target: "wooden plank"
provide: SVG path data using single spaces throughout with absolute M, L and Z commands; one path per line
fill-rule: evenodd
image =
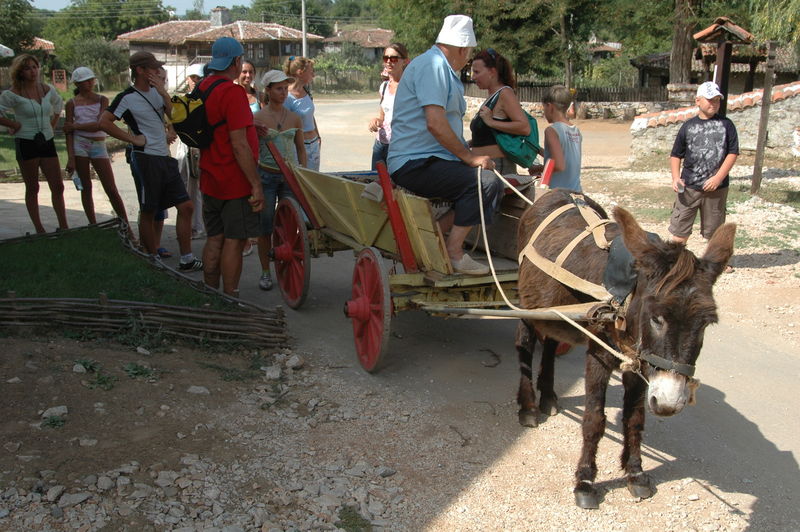
M 437 223 L 433 218 L 432 209 L 428 200 L 401 190 L 397 195 L 398 203 L 402 211 L 403 215 L 416 258 L 424 270 L 431 270 L 448 274 L 454 273 L 446 251 L 445 242 Z

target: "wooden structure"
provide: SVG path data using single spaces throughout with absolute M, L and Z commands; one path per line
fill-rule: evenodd
M 717 45 L 716 64 L 713 81 L 719 86 L 720 90 L 724 96 L 720 105 L 719 114 L 725 117 L 727 105 L 728 86 L 733 45 L 738 44 L 751 45 L 753 36 L 746 30 L 734 24 L 732 20 L 727 17 L 717 17 L 712 25 L 694 34 L 693 38 L 702 44 L 713 44 Z
M 309 289 L 311 258 L 344 250 L 353 250 L 356 254 L 351 297 L 344 305 L 345 316 L 351 318 L 358 361 L 369 373 L 379 369 L 388 348 L 391 316 L 401 310 L 422 310 L 438 316 L 486 317 L 507 306 L 497 287 L 498 283 L 512 304 L 517 302 L 516 227 L 524 205 L 520 199 L 507 195 L 501 205 L 502 214 L 492 227 L 496 236 L 491 236 L 493 261 L 497 283 L 491 274 L 478 276 L 455 273 L 446 252 L 445 239 L 438 225 L 434 202 L 393 186 L 384 165 L 380 165 L 378 172 L 353 172 L 326 174 L 299 167 L 289 167 L 271 143 L 270 149 L 295 197 L 280 200 L 275 215 L 273 238 L 273 253 L 278 282 L 283 298 L 290 307 L 297 309 L 303 304 Z M 524 193 L 533 199 L 535 190 L 532 185 Z

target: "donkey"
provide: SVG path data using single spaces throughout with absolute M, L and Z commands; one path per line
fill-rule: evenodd
M 586 327 L 605 342 L 641 361 L 640 375 L 623 366 L 622 378 L 624 390 L 623 422 L 624 442 L 620 465 L 626 474 L 629 491 L 637 498 L 649 498 L 654 492 L 650 478 L 643 472 L 640 451 L 645 418 L 645 396 L 651 412 L 660 416 L 672 416 L 693 402 L 697 382 L 692 377 L 695 363 L 701 350 L 705 328 L 718 320 L 711 288 L 733 254 L 735 224 L 725 224 L 714 233 L 701 260 L 680 244 L 664 242 L 654 235 L 648 236 L 625 208 L 616 207 L 613 212 L 616 222 L 605 225 L 605 238 L 610 242 L 621 233 L 626 248 L 633 258 L 632 279 L 635 283 L 624 317 L 624 327 L 615 327 L 615 323 L 597 323 Z M 620 360 L 566 322 L 522 319 L 517 328 L 516 341 L 521 373 L 518 395 L 519 421 L 523 426 L 537 426 L 539 413 L 554 415 L 557 411 L 557 397 L 553 389 L 555 349 L 560 341 L 575 345 L 588 343 L 585 366 L 585 408 L 582 425 L 583 446 L 575 477 L 574 493 L 576 504 L 583 508 L 599 508 L 599 495 L 595 487 L 597 447 L 606 427 L 605 398 L 611 373 L 622 365 Z M 555 280 L 524 257 L 520 263 L 518 287 L 521 308 L 533 309 L 588 302 L 594 299 Z M 535 243 L 539 254 L 552 260 L 587 226 L 586 222 L 577 209 L 569 209 L 552 220 Z M 579 277 L 600 285 L 610 256 L 589 237 L 582 239 L 563 263 L 563 267 Z M 518 232 L 518 250 L 522 251 L 537 228 L 550 213 L 574 200 L 568 191 L 554 190 L 547 193 L 526 210 L 520 220 Z M 543 352 L 537 380 L 540 399 L 537 407 L 533 383 L 532 360 L 537 334 L 543 339 Z M 589 198 L 582 198 L 601 218 L 607 218 L 602 208 Z

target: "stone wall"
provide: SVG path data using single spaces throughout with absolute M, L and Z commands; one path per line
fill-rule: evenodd
M 773 87 L 768 126 L 767 149 L 771 155 L 781 157 L 800 156 L 800 81 Z M 631 126 L 632 142 L 632 155 L 634 159 L 669 153 L 678 131 L 684 122 L 697 114 L 697 107 L 685 107 L 677 109 L 644 114 L 636 117 Z M 744 151 L 754 151 L 756 147 L 763 89 L 751 92 L 730 96 L 727 115 L 736 126 L 739 138 L 740 149 Z
M 658 112 L 676 107 L 668 102 L 578 102 L 578 118 L 585 119 L 605 118 L 610 119 L 633 120 L 635 116 L 640 114 Z M 471 120 L 484 100 L 483 98 L 465 97 L 467 104 L 467 109 L 465 117 L 467 121 Z M 539 118 L 543 118 L 542 102 L 521 102 L 522 107 L 532 116 Z

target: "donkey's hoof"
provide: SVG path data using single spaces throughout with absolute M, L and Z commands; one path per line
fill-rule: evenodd
M 544 397 L 540 399 L 539 405 L 539 409 L 542 414 L 549 416 L 553 416 L 557 415 L 558 411 L 558 405 L 557 396 L 551 397 Z
M 590 483 L 586 482 L 580 482 L 573 490 L 575 501 L 577 506 L 583 509 L 598 509 L 600 501 L 598 493 Z
M 520 409 L 518 413 L 518 417 L 520 425 L 534 428 L 538 426 L 538 411 L 524 409 Z
M 647 475 L 641 475 L 628 480 L 627 486 L 630 493 L 633 497 L 640 499 L 646 499 L 652 497 L 654 493 L 654 490 Z

